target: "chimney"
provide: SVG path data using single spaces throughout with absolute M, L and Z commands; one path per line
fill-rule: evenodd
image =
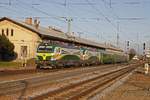
M 37 19 L 34 19 L 34 25 L 38 24 L 37 23 Z
M 31 18 L 26 18 L 25 21 L 26 24 L 32 25 L 32 18 L 30 17 Z
M 38 29 L 40 22 L 40 20 L 39 22 L 36 18 L 34 21 L 34 25 L 36 29 Z

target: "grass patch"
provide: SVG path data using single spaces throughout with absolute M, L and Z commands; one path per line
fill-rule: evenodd
M 22 65 L 21 64 L 20 62 L 6 62 L 0 61 L 0 68 L 18 68 Z

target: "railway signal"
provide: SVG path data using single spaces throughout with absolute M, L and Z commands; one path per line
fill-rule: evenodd
M 127 41 L 127 51 L 129 51 L 129 45 L 130 45 L 129 41 Z
M 146 45 L 147 44 L 143 43 L 143 54 L 145 54 L 145 51 Z
M 127 47 L 129 47 L 130 43 L 129 45 L 129 41 L 127 41 Z
M 145 48 L 146 44 L 144 42 L 143 44 L 143 50 L 145 50 Z

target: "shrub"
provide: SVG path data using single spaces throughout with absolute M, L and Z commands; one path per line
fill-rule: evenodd
M 16 59 L 17 55 L 14 51 L 14 44 L 10 42 L 8 38 L 4 35 L 0 35 L 0 60 L 6 61 L 10 61 L 11 60 Z

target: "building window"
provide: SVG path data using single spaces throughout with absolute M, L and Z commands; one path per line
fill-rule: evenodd
M 11 28 L 11 36 L 13 36 L 14 32 L 13 28 L 12 30 Z
M 4 29 L 2 29 L 2 35 L 4 35 Z
M 9 35 L 9 31 L 7 27 L 6 32 L 7 37 Z

